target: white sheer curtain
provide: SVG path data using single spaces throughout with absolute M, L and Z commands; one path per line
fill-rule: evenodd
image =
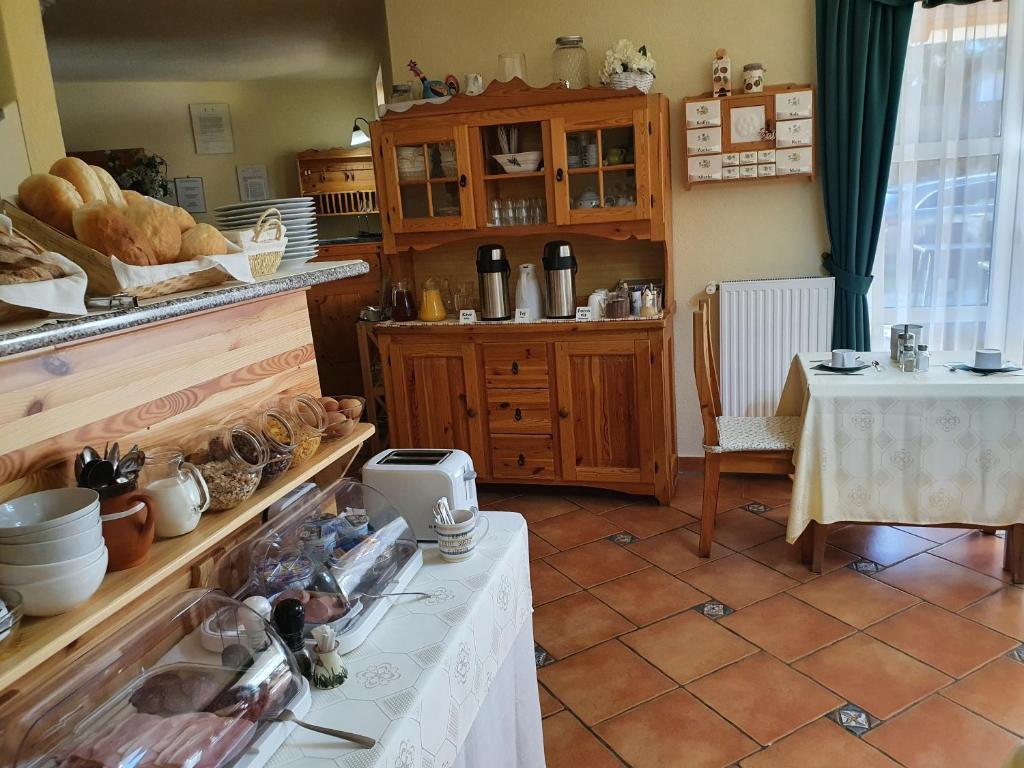
M 1020 241 L 1020 186 L 1021 123 L 1024 110 L 1024 8 L 1020 2 L 986 0 L 972 5 L 945 5 L 931 10 L 916 6 L 903 81 L 898 125 L 870 301 L 874 349 L 888 349 L 888 330 L 892 323 L 910 322 L 925 325 L 924 340 L 934 349 L 971 350 L 980 346 L 997 346 L 1017 361 L 1024 353 L 1024 308 L 1014 290 L 1024 277 L 1024 250 Z

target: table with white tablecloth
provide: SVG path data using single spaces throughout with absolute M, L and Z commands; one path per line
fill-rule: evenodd
M 933 353 L 929 372 L 902 373 L 885 353 L 860 353 L 864 361 L 878 360 L 881 370 L 869 368 L 859 375 L 830 375 L 811 369 L 829 354 L 801 354 L 793 361 L 780 402 L 778 416 L 804 416 L 794 460 L 796 469 L 786 538 L 793 543 L 809 523 L 860 522 L 936 525 L 954 523 L 999 527 L 1024 522 L 1024 377 L 1008 374 L 982 376 L 966 371 L 952 372 L 944 363 L 973 359 L 972 353 Z
M 519 514 L 486 512 L 490 527 L 471 559 L 460 563 L 444 563 L 434 545 L 423 545 L 424 565 L 405 590 L 428 592 L 431 597 L 395 597 L 393 607 L 360 647 L 344 657 L 350 676 L 342 686 L 328 691 L 314 690 L 307 722 L 365 734 L 379 741 L 369 750 L 297 727 L 267 764 L 271 768 L 476 768 L 544 768 L 544 759 L 531 618 L 532 603 L 526 523 Z

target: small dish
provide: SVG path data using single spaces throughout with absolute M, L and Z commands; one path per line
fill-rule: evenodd
M 835 367 L 828 363 L 821 363 L 811 367 L 815 370 L 820 370 L 832 373 L 843 374 L 850 374 L 865 370 L 866 369 L 871 367 L 871 365 L 866 363 L 859 364 L 851 367 Z
M 1010 373 L 1023 370 L 1020 366 L 1007 365 L 997 368 L 981 368 L 964 363 L 950 364 L 951 369 L 965 370 L 984 376 L 1000 373 Z
M 543 159 L 543 152 L 539 151 L 529 151 L 509 154 L 498 154 L 492 155 L 493 159 L 497 162 L 506 173 L 511 174 L 523 173 L 536 171 L 539 167 Z
M 86 488 L 60 488 L 25 495 L 0 504 L 0 538 L 42 532 L 87 516 L 98 506 L 98 494 L 93 490 Z

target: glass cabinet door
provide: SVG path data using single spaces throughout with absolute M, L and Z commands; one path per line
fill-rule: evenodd
M 582 122 L 560 118 L 552 119 L 552 139 L 555 168 L 556 217 L 559 224 L 633 220 L 650 218 L 649 135 L 646 109 L 637 109 L 610 115 L 606 118 Z
M 465 125 L 444 128 L 388 131 L 383 136 L 383 156 L 388 198 L 388 212 L 393 232 L 417 232 L 468 229 L 475 227 L 469 178 L 468 132 Z

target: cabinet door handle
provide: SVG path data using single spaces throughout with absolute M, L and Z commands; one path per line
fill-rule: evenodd
M 562 168 L 558 168 L 556 171 L 555 176 L 556 181 L 560 182 L 563 181 L 564 173 Z
M 517 361 L 513 361 L 511 368 L 511 371 L 513 375 L 518 375 L 519 371 L 519 366 Z
M 466 409 L 466 414 L 468 418 L 474 418 L 478 415 L 476 409 L 470 407 Z
M 525 465 L 525 456 L 521 453 L 520 453 L 517 460 L 517 464 L 521 467 Z
M 467 183 L 467 178 L 465 174 L 461 174 L 459 178 L 459 186 L 463 188 L 466 187 Z
M 522 412 L 520 408 L 516 408 L 514 412 L 514 420 L 517 421 L 521 421 L 522 419 Z
M 559 417 L 564 419 L 569 417 L 569 410 L 565 407 L 561 407 L 558 412 Z

